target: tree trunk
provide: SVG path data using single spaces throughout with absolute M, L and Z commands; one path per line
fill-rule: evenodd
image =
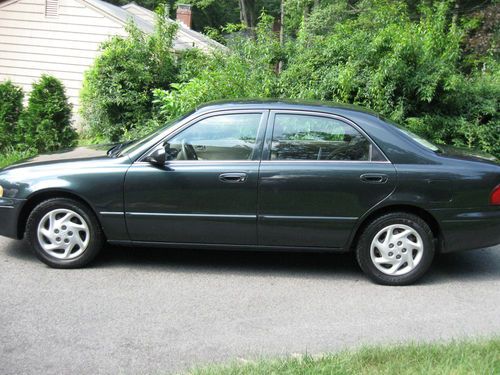
M 285 13 L 284 6 L 284 1 L 286 0 L 281 0 L 280 7 L 280 33 L 279 31 L 280 46 L 283 47 L 284 41 L 284 11 Z M 280 74 L 282 70 L 283 66 L 283 62 L 281 59 L 278 64 L 278 74 Z
M 240 19 L 241 23 L 245 25 L 247 27 L 253 29 L 255 26 L 255 0 L 239 0 L 240 12 Z

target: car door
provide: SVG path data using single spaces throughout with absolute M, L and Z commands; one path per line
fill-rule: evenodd
M 258 220 L 259 244 L 269 246 L 341 248 L 345 246 L 352 230 L 361 216 L 374 206 L 383 200 L 393 191 L 396 181 L 396 170 L 382 153 L 355 124 L 341 117 L 322 113 L 295 111 L 271 111 L 269 117 L 269 125 L 267 130 L 259 180 L 259 213 Z
M 125 198 L 126 220 L 129 236 L 134 241 L 180 243 L 225 244 L 255 245 L 257 241 L 256 228 L 257 190 L 258 171 L 268 111 L 256 111 L 227 111 L 208 114 L 189 123 L 170 136 L 165 140 L 169 145 L 172 158 L 165 166 L 159 167 L 143 161 L 145 157 L 164 145 L 163 141 L 132 165 L 125 177 Z

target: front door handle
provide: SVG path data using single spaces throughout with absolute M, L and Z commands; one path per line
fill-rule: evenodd
M 366 183 L 381 184 L 386 183 L 388 180 L 388 176 L 384 174 L 372 173 L 368 173 L 366 174 L 362 174 L 360 177 L 361 181 Z
M 247 178 L 247 174 L 245 173 L 224 173 L 219 175 L 219 180 L 223 182 L 230 183 L 243 183 L 245 182 Z

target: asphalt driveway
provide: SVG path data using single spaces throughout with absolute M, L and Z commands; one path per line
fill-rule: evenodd
M 119 248 L 107 248 L 91 268 L 78 270 L 53 270 L 40 263 L 31 253 L 26 243 L 0 238 L 0 374 L 151 374 L 181 371 L 194 365 L 230 359 L 295 353 L 331 351 L 367 343 L 447 339 L 500 334 L 500 247 L 442 256 L 422 283 L 415 286 L 394 288 L 374 285 L 365 278 L 350 255 L 251 253 Z

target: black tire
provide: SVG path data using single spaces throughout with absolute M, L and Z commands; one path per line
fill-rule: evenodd
M 412 284 L 422 277 L 428 270 L 432 263 L 435 253 L 435 246 L 433 234 L 428 224 L 421 218 L 415 215 L 403 212 L 394 212 L 382 216 L 369 223 L 364 229 L 357 244 L 356 251 L 356 257 L 359 265 L 366 275 L 376 283 L 384 285 L 399 286 Z M 418 233 L 422 239 L 423 247 L 422 257 L 417 265 L 413 269 L 406 273 L 401 275 L 388 275 L 377 268 L 372 260 L 371 253 L 371 244 L 377 234 L 388 226 L 398 224 L 410 227 Z
M 64 198 L 54 198 L 45 201 L 36 206 L 31 213 L 28 219 L 26 227 L 26 236 L 36 255 L 41 261 L 53 268 L 79 268 L 87 265 L 92 261 L 102 248 L 104 240 L 104 236 L 101 227 L 94 213 L 85 205 L 75 200 Z M 88 226 L 90 236 L 86 249 L 79 255 L 71 259 L 60 259 L 51 255 L 43 249 L 38 238 L 38 227 L 45 215 L 52 211 L 58 209 L 66 209 L 74 212 L 81 216 Z

